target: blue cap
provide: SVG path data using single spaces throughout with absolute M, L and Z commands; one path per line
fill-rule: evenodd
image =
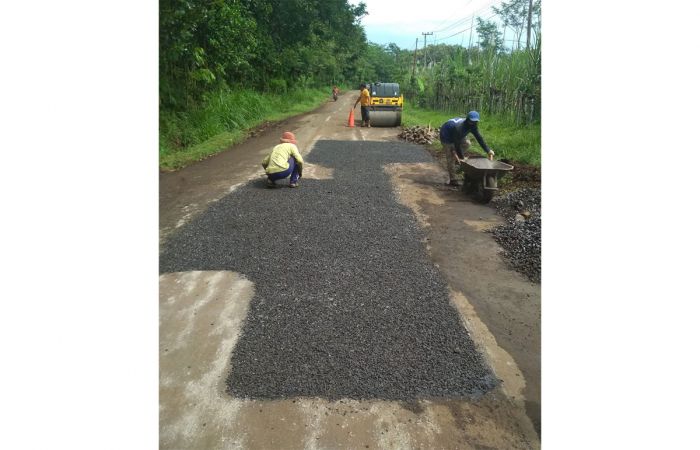
M 470 111 L 469 113 L 468 111 L 467 117 L 470 121 L 475 122 L 479 121 L 480 119 L 479 113 L 475 111 Z

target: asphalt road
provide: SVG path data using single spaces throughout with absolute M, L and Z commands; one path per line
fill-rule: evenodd
M 334 169 L 334 179 L 302 181 L 300 189 L 268 189 L 259 179 L 226 196 L 172 236 L 160 258 L 162 273 L 204 270 L 227 270 L 245 274 L 257 287 L 243 331 L 232 356 L 232 369 L 227 381 L 229 394 L 242 397 L 267 398 L 309 397 L 407 400 L 480 396 L 498 383 L 484 362 L 450 302 L 447 283 L 430 260 L 422 241 L 424 236 L 411 211 L 396 201 L 389 178 L 381 168 L 388 163 L 430 162 L 430 158 L 422 148 L 413 144 L 346 141 L 318 141 L 307 159 L 313 163 Z
M 161 448 L 539 448 L 539 287 L 506 267 L 492 238 L 484 231 L 501 220 L 490 207 L 470 203 L 461 193 L 442 186 L 443 171 L 421 147 L 395 141 L 396 129 L 347 128 L 347 112 L 355 97 L 348 94 L 312 113 L 271 126 L 258 136 L 220 155 L 175 173 L 161 174 L 161 303 L 160 348 Z M 265 189 L 258 163 L 285 129 L 295 132 L 307 164 L 299 189 Z

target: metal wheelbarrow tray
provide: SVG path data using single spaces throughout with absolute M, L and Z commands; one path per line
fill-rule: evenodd
M 483 204 L 490 202 L 494 195 L 498 190 L 497 181 L 509 171 L 513 169 L 513 166 L 499 161 L 492 161 L 484 157 L 470 157 L 464 162 L 460 164 L 464 172 L 464 181 L 463 188 L 464 192 L 471 194 L 475 194 L 476 200 Z

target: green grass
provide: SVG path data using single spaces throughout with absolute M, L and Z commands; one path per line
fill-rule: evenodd
M 520 163 L 540 166 L 541 160 L 541 143 L 540 122 L 528 125 L 514 125 L 511 120 L 504 117 L 483 115 L 482 113 L 479 128 L 485 141 L 494 151 L 498 159 L 505 158 Z M 438 128 L 447 120 L 454 117 L 463 116 L 464 112 L 448 113 L 418 108 L 405 101 L 402 117 L 402 124 L 407 127 L 419 125 L 427 127 L 429 125 L 433 128 Z M 473 144 L 472 148 L 481 151 L 480 146 L 471 138 Z M 436 149 L 440 148 L 440 142 L 431 145 Z
M 160 112 L 159 147 L 159 165 L 162 170 L 176 170 L 220 152 L 246 139 L 247 131 L 267 121 L 277 121 L 312 110 L 328 100 L 330 95 L 327 89 L 296 89 L 283 94 L 260 93 L 248 90 L 240 91 L 223 90 L 209 95 L 199 107 L 183 112 Z
M 185 167 L 195 161 L 199 161 L 224 150 L 233 145 L 241 142 L 245 140 L 246 132 L 239 130 L 234 132 L 226 132 L 218 134 L 211 138 L 199 144 L 188 147 L 180 151 L 175 151 L 161 150 L 159 163 L 162 170 L 174 170 Z

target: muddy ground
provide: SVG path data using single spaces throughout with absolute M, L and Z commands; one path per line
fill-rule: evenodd
M 507 267 L 500 255 L 500 248 L 485 231 L 503 221 L 492 207 L 477 204 L 458 190 L 443 186 L 446 177 L 441 165 L 434 163 L 388 164 L 384 170 L 394 186 L 397 200 L 411 209 L 425 232 L 425 249 L 449 287 L 450 299 L 465 327 L 497 377 L 502 380 L 499 386 L 478 400 L 423 399 L 406 401 L 293 398 L 277 400 L 246 400 L 227 395 L 225 382 L 230 370 L 230 359 L 256 288 L 244 273 L 202 270 L 161 274 L 160 281 L 160 448 L 540 448 L 540 287 Z M 243 184 L 261 179 L 260 161 L 286 129 L 296 134 L 302 154 L 307 155 L 319 139 L 346 141 L 396 141 L 397 129 L 347 127 L 347 115 L 356 97 L 350 92 L 310 113 L 267 126 L 244 143 L 180 171 L 160 174 L 160 237 L 163 244 L 173 232 L 201 215 L 212 203 L 235 193 Z M 308 179 L 327 179 L 334 174 L 325 168 L 308 165 L 303 175 Z

